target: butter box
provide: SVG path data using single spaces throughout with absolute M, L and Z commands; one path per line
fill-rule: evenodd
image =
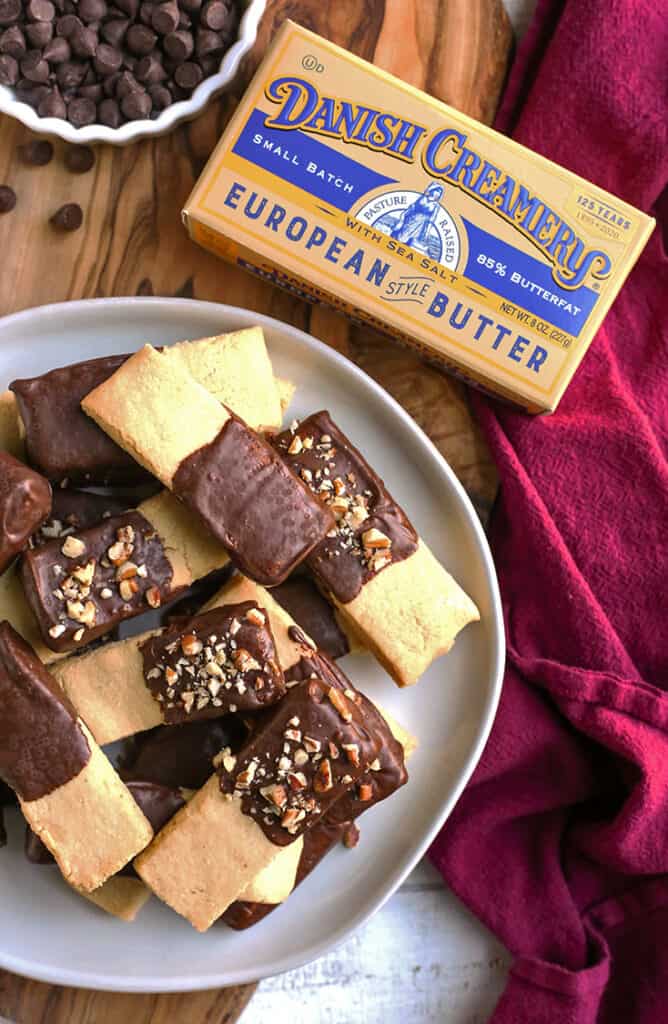
M 186 204 L 182 217 L 192 238 L 207 249 L 307 299 L 327 303 L 409 345 L 471 383 L 516 402 L 533 412 L 554 410 L 602 320 L 652 231 L 654 220 L 601 189 L 288 20 L 282 26 Z

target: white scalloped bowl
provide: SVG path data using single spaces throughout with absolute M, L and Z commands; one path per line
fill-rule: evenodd
M 43 135 L 55 136 L 74 144 L 90 144 L 105 143 L 122 146 L 132 143 L 142 138 L 163 135 L 182 122 L 193 119 L 202 111 L 211 98 L 220 93 L 233 82 L 242 59 L 250 50 L 256 41 L 259 22 L 266 8 L 267 0 L 245 0 L 246 9 L 240 21 L 237 39 L 223 55 L 219 71 L 203 80 L 188 100 L 174 102 L 154 120 L 144 119 L 129 122 L 116 129 L 99 124 L 76 128 L 63 119 L 53 117 L 41 118 L 28 104 L 17 100 L 12 89 L 5 86 L 0 86 L 0 111 L 18 120 L 30 129 Z

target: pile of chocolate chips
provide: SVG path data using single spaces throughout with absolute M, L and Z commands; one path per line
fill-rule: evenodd
M 127 121 L 154 118 L 174 101 L 186 99 L 204 78 L 217 72 L 223 54 L 236 36 L 239 17 L 239 0 L 112 0 L 0 0 L 0 84 L 14 88 L 18 99 L 30 104 L 40 116 L 65 118 L 77 128 L 97 122 L 115 129 Z

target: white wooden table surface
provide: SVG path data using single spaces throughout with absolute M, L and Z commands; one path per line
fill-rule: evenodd
M 466 909 L 444 885 L 439 873 L 426 861 L 422 861 L 384 908 L 347 942 L 320 959 L 300 969 L 263 981 L 242 1018 L 242 1024 L 265 1024 L 270 1018 L 289 1024 L 450 1024 L 485 1024 L 503 988 L 511 955 Z M 518 38 L 523 34 L 532 14 L 536 0 L 505 0 Z

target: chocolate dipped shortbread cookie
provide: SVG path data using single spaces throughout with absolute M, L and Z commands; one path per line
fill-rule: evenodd
M 5 451 L 0 451 L 0 574 L 4 572 L 18 553 L 26 547 L 31 536 L 48 517 L 51 510 L 51 488 L 47 480 Z
M 265 440 L 202 387 L 183 367 L 147 345 L 82 401 L 82 409 L 191 509 L 210 532 L 225 546 L 234 562 L 250 577 L 269 585 L 281 583 L 333 527 L 333 513 L 314 496 Z
M 7 622 L 0 624 L 0 694 L 4 711 L 0 728 L 0 776 L 17 794 L 22 812 L 31 828 L 54 856 L 64 877 L 70 884 L 87 891 L 96 889 L 132 859 L 153 837 L 151 826 L 59 686 L 33 652 Z
M 324 410 L 308 417 L 273 439 L 278 452 L 336 518 L 335 526 L 311 553 L 307 563 L 324 591 L 333 599 L 337 609 L 400 686 L 413 685 L 435 658 L 449 650 L 462 627 L 479 618 L 478 608 L 438 562 L 374 470 Z

